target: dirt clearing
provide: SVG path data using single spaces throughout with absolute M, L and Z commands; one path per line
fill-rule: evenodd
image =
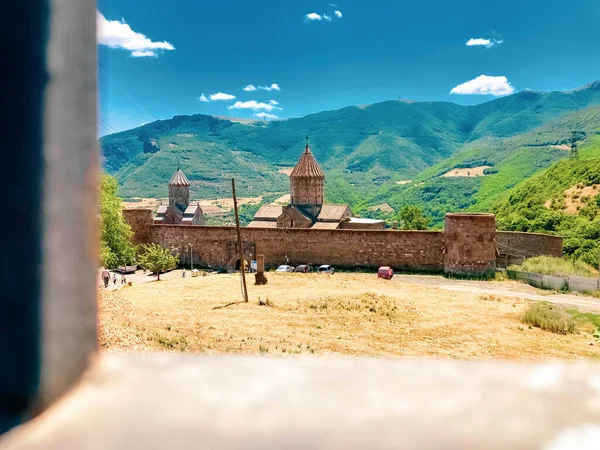
M 600 191 L 600 184 L 596 184 L 582 187 L 574 186 L 565 191 L 565 212 L 569 214 L 577 214 L 579 210 L 589 201 L 597 196 Z
M 384 212 L 388 212 L 392 213 L 395 211 L 394 210 L 389 204 L 385 203 L 377 205 L 368 208 L 369 210 L 376 211 L 378 210 Z
M 493 166 L 477 166 L 479 167 L 467 168 L 456 168 L 442 175 L 444 177 L 470 177 L 485 176 L 484 171 Z
M 511 282 L 497 282 L 499 286 L 515 286 L 515 291 L 504 289 L 502 294 L 456 291 L 398 280 L 384 281 L 371 274 L 340 273 L 333 275 L 268 273 L 267 286 L 249 286 L 250 303 L 241 303 L 239 275 L 215 275 L 182 279 L 176 271 L 163 281 L 138 284 L 116 291 L 100 292 L 100 346 L 110 350 L 164 350 L 215 353 L 251 353 L 289 356 L 299 354 L 392 357 L 423 357 L 477 359 L 533 359 L 599 357 L 600 348 L 591 335 L 595 328 L 588 322 L 579 323 L 576 334 L 560 335 L 523 325 L 521 318 L 530 303 L 517 289 L 521 285 Z M 259 299 L 268 305 L 259 306 Z

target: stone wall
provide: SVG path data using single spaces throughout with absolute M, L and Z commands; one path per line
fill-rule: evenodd
M 402 231 L 332 230 L 243 228 L 241 233 L 245 248 L 253 248 L 255 254 L 265 254 L 265 264 L 272 266 L 283 264 L 331 264 L 335 266 L 352 266 L 373 267 L 383 265 L 389 265 L 397 269 L 404 269 L 430 271 L 441 271 L 443 267 L 444 234 L 440 232 L 424 231 Z M 189 244 L 192 244 L 194 263 L 215 268 L 234 268 L 238 260 L 235 227 L 187 227 L 164 225 L 153 225 L 152 230 L 152 239 L 170 248 L 172 252 L 180 253 L 182 262 L 188 264 Z
M 495 216 L 491 214 L 446 214 L 445 223 L 446 250 L 444 268 L 444 272 L 459 275 L 486 275 L 494 272 L 496 263 L 496 231 Z
M 496 232 L 495 227 L 495 216 L 488 214 L 447 214 L 445 232 L 425 231 L 363 230 L 342 229 L 334 230 L 245 228 L 241 230 L 245 257 L 255 259 L 257 254 L 265 254 L 265 263 L 269 266 L 284 264 L 331 264 L 337 266 L 360 267 L 373 267 L 381 265 L 389 265 L 397 269 L 427 271 L 444 271 L 448 273 L 467 275 L 483 275 L 495 270 L 497 247 L 501 254 L 511 251 L 516 255 L 533 256 L 539 255 L 562 256 L 562 237 L 528 233 Z M 161 243 L 179 255 L 183 264 L 190 264 L 190 244 L 195 265 L 216 268 L 234 269 L 240 264 L 235 228 L 223 226 L 191 226 L 152 224 L 152 210 L 123 210 L 124 217 L 133 228 L 135 244 L 154 242 Z
M 367 230 L 385 230 L 385 221 L 369 223 L 354 222 L 346 221 L 342 221 L 340 225 L 340 229 L 347 229 L 360 230 L 358 229 Z
M 122 214 L 131 227 L 134 234 L 132 241 L 136 245 L 152 242 L 152 233 L 151 229 L 154 215 L 152 209 L 123 209 Z
M 506 254 L 518 256 L 530 257 L 544 255 L 549 256 L 562 257 L 563 237 L 536 233 L 508 232 L 497 231 L 497 243 L 498 249 L 501 254 Z

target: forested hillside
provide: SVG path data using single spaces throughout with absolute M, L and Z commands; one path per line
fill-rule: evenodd
M 600 179 L 600 135 L 596 135 L 580 151 L 581 155 L 579 160 L 561 160 L 545 171 L 523 182 L 513 190 L 505 194 L 491 209 L 498 215 L 499 226 L 503 229 L 518 231 L 548 232 L 559 234 L 565 237 L 564 252 L 598 267 L 600 253 Z
M 200 115 L 175 117 L 100 139 L 105 170 L 117 176 L 123 197 L 166 197 L 168 179 L 179 165 L 192 183 L 192 198 L 207 199 L 230 196 L 230 178 L 236 176 L 239 196 L 263 196 L 268 202 L 289 190 L 288 177 L 281 171 L 294 165 L 303 149 L 305 135 L 310 134 L 311 148 L 326 173 L 326 201 L 350 204 L 355 214 L 395 221 L 401 209 L 408 206 L 420 206 L 432 227 L 441 227 L 445 213 L 452 211 L 496 212 L 501 229 L 557 233 L 566 236 L 565 251 L 594 265 L 598 264 L 600 233 L 600 119 L 600 81 L 583 88 L 567 92 L 541 93 L 526 91 L 479 105 L 466 107 L 450 103 L 393 101 L 318 113 L 301 118 L 270 122 L 235 121 Z M 576 140 L 581 153 L 578 160 L 569 159 L 570 144 Z M 249 221 L 259 204 L 242 208 L 242 218 Z
M 596 131 L 600 99 L 600 81 L 574 91 L 544 93 L 525 91 L 476 106 L 464 106 L 443 102 L 419 102 L 389 101 L 366 106 L 322 112 L 301 118 L 269 122 L 244 122 L 201 115 L 179 116 L 101 138 L 104 168 L 119 179 L 122 196 L 165 197 L 167 180 L 178 165 L 182 168 L 192 183 L 192 195 L 196 198 L 215 198 L 228 195 L 231 175 L 238 179 L 240 195 L 252 196 L 287 191 L 287 176 L 277 170 L 294 165 L 302 150 L 305 134 L 309 135 L 312 149 L 327 175 L 326 197 L 330 201 L 344 201 L 359 209 L 386 201 L 394 208 L 409 202 L 427 202 L 436 219 L 448 208 L 489 208 L 493 197 L 563 156 L 565 151 L 551 146 L 566 142 L 572 130 L 585 129 L 589 134 Z M 494 177 L 439 179 L 444 170 L 474 164 L 493 166 Z M 395 184 L 406 180 L 414 181 L 404 185 Z M 465 200 L 463 194 L 470 194 L 472 198 Z

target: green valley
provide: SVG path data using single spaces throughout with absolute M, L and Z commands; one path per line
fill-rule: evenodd
M 239 195 L 245 197 L 263 196 L 267 202 L 288 191 L 288 178 L 284 171 L 294 165 L 302 149 L 305 134 L 309 134 L 311 148 L 326 174 L 326 201 L 334 203 L 348 203 L 357 215 L 386 219 L 389 225 L 398 218 L 399 209 L 409 206 L 420 206 L 433 227 L 440 227 L 447 211 L 492 211 L 497 213 L 500 226 L 506 229 L 563 233 L 567 238 L 567 251 L 595 264 L 594 241 L 600 237 L 595 196 L 575 211 L 564 211 L 565 191 L 579 184 L 584 187 L 600 183 L 600 81 L 572 91 L 544 93 L 525 91 L 475 106 L 465 106 L 444 102 L 388 101 L 371 105 L 321 112 L 300 118 L 269 122 L 219 118 L 203 115 L 179 116 L 108 136 L 100 140 L 105 170 L 118 178 L 122 197 L 165 197 L 168 179 L 177 166 L 181 167 L 192 183 L 191 190 L 193 198 L 211 199 L 230 196 L 230 179 L 236 177 Z M 575 135 L 582 156 L 579 161 L 568 161 L 570 141 Z M 259 205 L 245 207 L 248 221 Z

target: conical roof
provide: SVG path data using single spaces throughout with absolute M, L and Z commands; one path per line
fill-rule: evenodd
M 302 177 L 319 178 L 324 178 L 324 174 L 313 155 L 307 143 L 305 150 L 290 175 L 290 178 Z
M 189 181 L 182 171 L 178 168 L 176 172 L 174 174 L 169 182 L 169 186 L 190 186 L 190 182 Z

